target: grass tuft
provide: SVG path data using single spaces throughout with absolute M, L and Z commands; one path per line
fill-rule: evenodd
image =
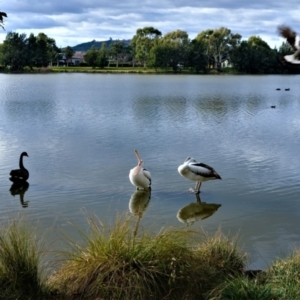
M 42 278 L 39 268 L 39 263 L 41 256 L 41 244 L 37 240 L 32 229 L 24 220 L 22 217 L 4 225 L 0 231 L 0 299 L 36 299 L 42 295 L 46 298 L 47 290 Z
M 211 293 L 211 299 L 234 300 L 254 300 L 258 299 L 262 300 L 279 299 L 300 299 L 300 251 L 296 250 L 293 254 L 286 258 L 276 260 L 266 271 L 262 272 L 252 280 L 242 276 L 237 277 L 233 279 L 228 278 L 226 282 L 217 286 Z
M 71 299 L 77 295 L 81 299 L 172 299 L 200 299 L 204 297 L 208 287 L 214 286 L 214 282 L 218 282 L 228 276 L 228 273 L 235 273 L 234 269 L 238 266 L 239 270 L 243 268 L 244 256 L 234 249 L 235 245 L 223 240 L 220 235 L 209 241 L 195 246 L 195 241 L 207 239 L 203 234 L 188 230 L 179 230 L 165 229 L 154 235 L 144 233 L 136 237 L 130 225 L 130 219 L 124 220 L 119 217 L 113 227 L 107 227 L 98 220 L 89 218 L 90 234 L 84 236 L 85 245 L 79 245 L 73 242 L 73 249 L 69 251 L 67 259 L 60 269 L 50 278 L 49 283 L 59 293 L 65 293 L 64 297 Z
M 300 250 L 296 250 L 293 254 L 284 259 L 279 259 L 274 262 L 268 269 L 262 283 L 263 284 L 270 286 L 275 296 L 279 299 L 300 299 Z

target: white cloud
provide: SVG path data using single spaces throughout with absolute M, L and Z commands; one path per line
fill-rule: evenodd
M 240 33 L 244 40 L 253 35 L 258 35 L 266 41 L 271 47 L 278 46 L 284 41 L 277 35 L 276 27 L 283 23 L 291 25 L 295 30 L 300 29 L 299 13 L 300 7 L 297 1 L 289 1 L 288 8 L 283 1 L 235 1 L 231 0 L 203 1 L 186 0 L 164 1 L 149 0 L 141 2 L 136 0 L 121 2 L 117 0 L 106 1 L 88 0 L 84 1 L 76 0 L 63 1 L 53 0 L 38 1 L 34 0 L 4 0 L 1 6 L 1 10 L 7 13 L 8 17 L 5 21 L 5 31 L 0 32 L 0 42 L 4 41 L 7 31 L 15 31 L 26 34 L 43 32 L 56 40 L 57 45 L 64 46 L 69 45 L 73 46 L 84 42 L 93 40 L 122 39 L 131 39 L 137 29 L 147 26 L 152 26 L 158 29 L 164 34 L 179 29 L 186 31 L 191 39 L 203 30 L 218 28 L 222 26 L 230 29 L 234 33 Z

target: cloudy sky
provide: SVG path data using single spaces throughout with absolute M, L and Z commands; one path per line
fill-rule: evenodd
M 191 39 L 195 38 L 198 33 L 207 29 L 215 29 L 222 26 L 229 28 L 232 32 L 241 34 L 244 40 L 253 35 L 259 36 L 272 47 L 281 45 L 283 39 L 277 35 L 276 29 L 279 24 L 288 24 L 295 30 L 300 32 L 300 2 L 293 0 L 284 1 L 274 0 L 242 0 L 238 1 L 230 0 L 146 0 L 142 1 L 138 0 L 45 0 L 0 0 L 0 11 L 6 12 L 8 16 L 5 21 L 5 31 L 0 29 L 0 44 L 5 39 L 7 32 L 13 31 L 18 33 L 35 34 L 42 32 L 55 39 L 58 47 L 72 46 L 93 40 L 102 41 L 112 39 L 131 39 L 138 28 L 152 26 L 161 31 L 163 35 L 167 33 L 178 29 L 186 31 Z

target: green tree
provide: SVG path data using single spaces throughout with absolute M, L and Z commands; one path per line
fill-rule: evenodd
M 106 65 L 107 67 L 108 59 L 107 54 L 106 43 L 103 43 L 99 51 L 98 50 L 97 60 L 97 64 L 102 70 Z
M 36 38 L 36 43 L 35 56 L 36 66 L 40 67 L 44 67 L 48 66 L 50 59 L 49 60 L 48 45 L 48 39 L 47 35 L 43 33 L 39 33 Z
M 168 69 L 169 63 L 169 46 L 162 43 L 157 40 L 152 47 L 150 51 L 150 54 L 148 60 L 148 64 L 150 67 L 154 67 L 157 72 L 157 70 L 158 67 Z
M 55 62 L 58 64 L 59 58 L 60 60 L 62 56 L 60 52 L 60 49 L 57 47 L 56 42 L 54 39 L 48 37 L 47 40 L 47 50 L 49 62 L 51 65 L 52 66 L 54 61 Z
M 145 27 L 142 29 L 137 29 L 136 34 L 132 39 L 132 43 L 135 47 L 135 49 L 136 59 L 142 63 L 144 67 L 145 69 L 150 55 L 151 48 L 154 46 L 154 40 L 160 38 L 162 34 L 159 30 L 152 27 Z
M 73 56 L 75 52 L 72 47 L 68 46 L 63 50 L 63 54 L 64 53 L 66 59 L 67 65 L 68 66 L 69 61 Z
M 59 50 L 54 39 L 50 38 L 44 33 L 39 33 L 36 37 L 31 33 L 26 41 L 27 44 L 26 49 L 27 63 L 30 68 L 34 66 L 41 67 L 45 67 L 52 63 L 52 61 L 56 60 Z
M 3 65 L 8 66 L 9 66 L 11 70 L 22 70 L 27 64 L 28 66 L 26 51 L 26 34 L 21 34 L 13 32 L 9 32 L 7 35 L 5 40 L 4 40 L 2 49 L 3 53 L 2 61 Z
M 95 47 L 94 45 L 93 45 L 90 50 L 87 51 L 84 57 L 85 60 L 88 65 L 89 65 L 93 68 L 95 68 L 97 66 L 98 60 L 98 51 Z
M 291 54 L 295 51 L 291 50 L 291 49 L 290 45 L 287 42 L 283 42 L 279 48 L 278 53 L 279 51 L 279 54 L 283 56 L 286 55 Z
M 196 73 L 199 73 L 200 71 L 205 72 L 207 72 L 208 67 L 209 63 L 209 58 L 207 54 L 206 48 L 206 44 L 203 41 L 194 39 L 191 43 L 189 48 L 190 50 L 188 56 L 188 65 L 195 70 Z
M 35 65 L 36 66 L 37 45 L 37 43 L 36 38 L 33 33 L 31 33 L 27 39 L 26 56 L 27 65 L 32 69 Z
M 277 73 L 281 71 L 281 67 L 277 59 L 278 54 L 277 50 L 272 50 L 265 41 L 263 41 L 260 37 L 252 36 L 246 41 L 242 41 L 241 45 L 235 49 L 232 53 L 232 62 L 234 66 L 238 71 L 253 74 L 264 74 Z
M 176 73 L 180 65 L 186 65 L 188 58 L 189 44 L 189 40 L 188 35 L 186 31 L 178 30 L 168 33 L 161 38 L 159 42 L 163 45 L 165 50 L 167 54 L 166 56 L 168 61 L 169 66 L 172 67 L 173 71 Z
M 241 35 L 237 34 L 232 34 L 230 29 L 223 27 L 213 30 L 209 29 L 198 34 L 195 40 L 201 41 L 205 43 L 207 48 L 206 52 L 209 57 L 213 63 L 213 67 L 220 70 L 222 62 L 226 60 L 230 60 L 230 54 L 233 49 L 240 45 L 241 39 Z
M 111 44 L 109 51 L 109 55 L 115 62 L 117 68 L 119 65 L 119 61 L 123 59 L 122 58 L 124 54 L 124 46 L 122 42 L 120 41 L 119 41 Z

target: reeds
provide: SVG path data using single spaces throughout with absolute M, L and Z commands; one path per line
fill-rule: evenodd
M 202 233 L 186 230 L 165 229 L 155 235 L 144 233 L 136 237 L 128 220 L 124 221 L 119 217 L 113 227 L 104 226 L 99 220 L 90 219 L 91 234 L 84 236 L 85 246 L 73 243 L 73 249 L 68 254 L 68 259 L 60 269 L 52 277 L 49 282 L 56 290 L 65 292 L 65 297 L 72 299 L 76 295 L 83 299 L 202 299 L 209 288 L 229 275 L 243 269 L 244 256 L 235 249 L 235 245 L 223 240 L 220 235 L 216 236 L 209 241 L 202 242 L 208 238 Z
M 37 240 L 33 230 L 23 218 L 21 218 L 2 225 L 0 232 L 0 299 L 38 299 L 37 297 L 41 296 L 46 297 L 47 292 L 39 268 L 39 263 L 41 255 L 41 243 Z
M 257 299 L 261 300 L 282 299 L 300 299 L 300 251 L 296 250 L 293 254 L 284 259 L 278 259 L 265 271 L 260 272 L 257 276 L 251 279 L 244 276 L 240 276 L 233 279 L 228 278 L 224 283 L 216 287 L 210 294 L 210 299 L 220 299 L 224 300 L 228 299 L 235 300 L 240 300 Z
M 237 249 L 237 239 L 230 239 L 218 232 L 212 237 L 208 237 L 203 231 L 186 229 L 163 229 L 156 234 L 146 231 L 137 233 L 131 218 L 118 217 L 112 226 L 105 225 L 95 217 L 89 219 L 89 232 L 80 231 L 83 241 L 81 245 L 65 236 L 64 239 L 71 248 L 64 253 L 65 257 L 60 267 L 46 280 L 42 273 L 41 256 L 44 251 L 41 243 L 35 236 L 36 230 L 21 218 L 6 224 L 0 229 L 0 299 L 67 299 L 125 299 L 175 299 L 191 300 L 195 299 L 226 300 L 243 300 L 300 299 L 300 251 L 296 251 L 289 257 L 277 260 L 265 271 L 256 273 L 252 279 L 246 276 L 245 269 L 246 255 Z

